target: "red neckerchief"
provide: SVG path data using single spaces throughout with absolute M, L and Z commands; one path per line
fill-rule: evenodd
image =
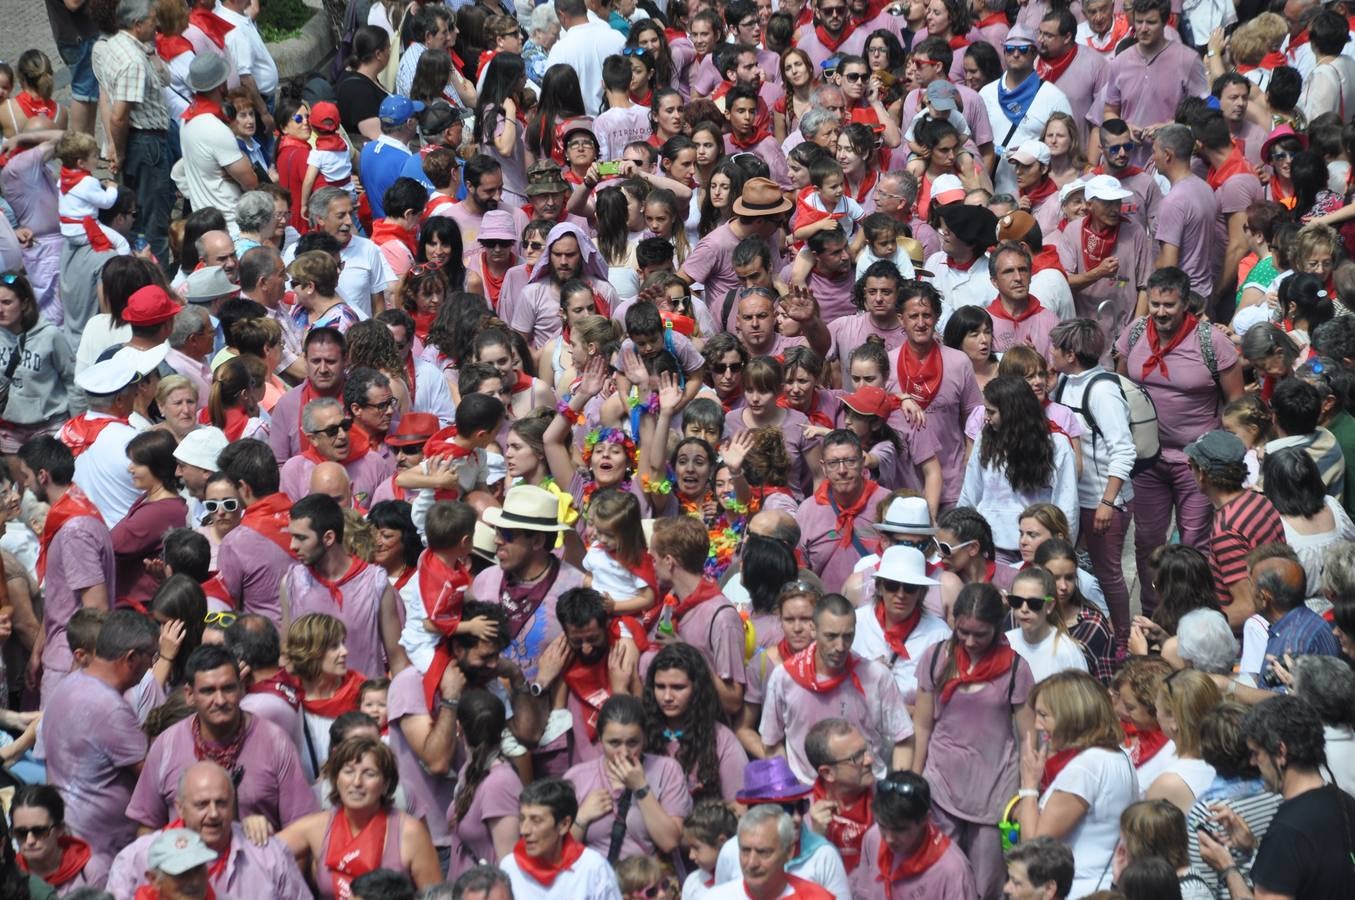
M 165 62 L 169 62 L 186 52 L 192 52 L 194 48 L 189 40 L 181 35 L 168 35 L 157 33 L 155 39 L 155 45 L 157 53 Z
M 901 622 L 896 625 L 888 625 L 883 602 L 875 602 L 874 607 L 875 617 L 883 632 L 887 643 L 899 659 L 906 660 L 911 658 L 906 646 L 906 641 L 919 624 L 922 612 L 922 604 L 917 604 L 912 613 Z
M 1004 12 L 992 12 L 976 22 L 974 27 L 980 30 L 984 28 L 996 25 L 1005 25 L 1009 24 L 1006 16 Z
M 432 661 L 423 676 L 422 683 L 425 701 L 431 715 L 435 713 L 439 700 L 438 690 L 442 675 L 454 660 L 446 640 L 438 642 Z
M 57 102 L 53 99 L 44 99 L 25 90 L 16 94 L 13 99 L 23 112 L 26 118 L 30 119 L 37 115 L 41 115 L 53 120 L 57 117 L 59 108 Z
M 878 181 L 880 169 L 872 167 L 866 172 L 866 176 L 862 181 L 860 187 L 851 195 L 856 199 L 858 203 L 864 203 L 866 199 L 874 189 Z
M 242 515 L 240 525 L 254 531 L 272 542 L 290 556 L 291 552 L 290 536 L 287 530 L 290 520 L 291 501 L 284 493 L 276 492 L 261 499 L 245 509 Z
M 1074 42 L 1068 51 L 1061 57 L 1051 60 L 1046 60 L 1037 56 L 1035 67 L 1036 72 L 1043 82 L 1056 82 L 1067 70 L 1076 57 L 1078 45 Z
M 1118 239 L 1119 223 L 1108 228 L 1103 228 L 1093 223 L 1091 215 L 1084 218 L 1081 230 L 1081 248 L 1084 265 L 1084 272 L 1090 272 L 1100 265 L 1106 257 L 1110 256 Z
M 956 261 L 947 253 L 945 261 L 947 268 L 962 272 L 967 272 L 974 267 L 981 257 L 981 254 L 976 254 L 970 261 L 963 263 Z
M 971 43 L 965 35 L 958 35 L 948 39 L 948 44 L 954 52 L 956 50 L 961 50 L 967 47 Z
M 195 758 L 200 761 L 205 759 L 216 763 L 229 772 L 236 768 L 242 751 L 246 733 L 246 723 L 242 720 L 235 734 L 229 742 L 224 745 L 212 745 L 202 736 L 199 716 L 194 715 L 191 719 L 190 727 Z
M 1018 325 L 1040 313 L 1045 309 L 1036 297 L 1029 295 L 1027 305 L 1024 311 L 1019 314 L 1014 315 L 1007 311 L 1000 297 L 994 300 L 986 309 L 993 318 L 1007 321 Z
M 199 8 L 193 8 L 189 14 L 189 23 L 198 27 L 218 49 L 225 49 L 225 35 L 235 28 L 234 24 L 227 21 L 210 10 Z
M 816 399 L 817 388 L 811 394 L 808 410 L 802 411 L 792 405 L 784 394 L 777 397 L 776 404 L 779 408 L 803 412 L 812 424 L 831 429 L 835 427 L 834 422 L 817 406 Z
M 357 557 L 350 557 L 349 567 L 337 580 L 331 581 L 322 575 L 312 566 L 306 567 L 312 578 L 326 588 L 331 598 L 341 611 L 344 605 L 342 587 L 362 573 L 367 568 L 369 564 Z
M 892 900 L 892 885 L 897 882 L 918 876 L 937 863 L 951 845 L 951 839 L 929 820 L 922 843 L 914 853 L 905 859 L 895 861 L 894 855 L 887 844 L 881 841 L 876 879 L 884 883 L 887 900 Z
M 792 493 L 788 487 L 783 485 L 777 486 L 767 485 L 752 487 L 752 499 L 757 503 L 752 509 L 757 510 L 764 508 L 765 501 L 769 497 L 776 494 L 782 494 L 789 497 L 793 497 Z
M 193 101 L 184 112 L 181 117 L 184 122 L 188 122 L 200 115 L 212 115 L 224 123 L 229 124 L 229 121 L 225 115 L 222 106 L 217 102 L 209 99 L 199 94 L 194 96 Z
M 576 658 L 563 673 L 564 683 L 585 710 L 584 725 L 590 741 L 596 740 L 596 724 L 601 707 L 611 695 L 607 659 L 605 655 L 593 664 L 584 664 Z M 608 625 L 608 632 L 612 645 L 621 639 L 621 626 L 625 627 L 641 652 L 649 648 L 649 643 L 645 636 L 645 626 L 631 616 L 612 617 Z
M 1151 317 L 1147 318 L 1146 335 L 1149 354 L 1142 367 L 1141 380 L 1145 380 L 1155 367 L 1161 367 L 1163 379 L 1170 379 L 1166 358 L 1187 336 L 1196 332 L 1199 319 L 1192 313 L 1187 312 L 1181 325 L 1165 347 L 1161 346 L 1155 320 Z
M 309 142 L 290 135 L 283 135 L 280 140 L 278 146 L 278 151 L 279 155 L 283 150 L 304 150 L 307 154 L 311 148 Z
M 219 572 L 216 572 L 200 584 L 207 599 L 216 599 L 230 607 L 236 607 L 235 599 L 231 597 Z
M 793 221 L 796 229 L 827 219 L 841 220 L 845 214 L 831 211 L 822 210 L 811 205 L 810 198 L 817 192 L 817 188 L 811 185 L 801 190 L 798 194 L 796 200 L 796 207 Z
M 988 653 L 971 668 L 971 661 L 968 653 L 962 644 L 956 643 L 954 650 L 956 665 L 956 675 L 941 687 L 941 699 L 943 703 L 948 702 L 961 685 L 989 682 L 1009 672 L 1017 657 L 1004 635 L 999 635 L 995 644 Z
M 531 388 L 533 384 L 533 378 L 525 372 L 519 372 L 517 379 L 510 389 L 512 394 L 517 394 L 522 392 Z
M 783 637 L 776 645 L 776 650 L 782 662 L 797 654 L 790 646 L 787 639 Z
M 856 28 L 855 23 L 848 21 L 839 35 L 835 38 L 829 35 L 820 24 L 816 23 L 814 27 L 814 32 L 822 46 L 831 52 L 835 52 L 854 32 Z
M 652 88 L 646 90 L 645 94 L 638 96 L 632 93 L 630 96 L 632 102 L 642 106 L 648 107 L 652 106 L 653 91 Z
M 71 881 L 81 873 L 92 857 L 92 852 L 88 843 L 81 839 L 72 835 L 61 835 L 57 841 L 62 852 L 60 861 L 57 868 L 43 879 L 48 884 L 54 887 L 59 887 Z M 20 871 L 29 872 L 28 864 L 21 853 L 16 857 Z
M 1219 167 L 1208 169 L 1206 181 L 1214 191 L 1218 191 L 1229 178 L 1238 175 L 1252 175 L 1253 171 L 1239 147 L 1234 144 L 1228 156 Z
M 665 37 L 670 43 L 678 39 L 687 37 L 685 30 L 669 27 L 664 28 Z
M 1046 790 L 1064 768 L 1081 752 L 1081 748 L 1068 748 L 1068 749 L 1052 752 L 1048 756 L 1041 781 L 1041 791 Z
M 345 466 L 356 462 L 366 455 L 371 451 L 371 440 L 363 428 L 356 424 L 348 432 L 350 448 L 349 457 L 341 464 Z M 306 448 L 301 455 L 305 458 L 319 464 L 327 461 L 313 445 Z
M 389 241 L 399 241 L 413 255 L 417 255 L 417 235 L 409 229 L 398 223 L 386 218 L 373 223 L 370 239 L 379 246 Z
M 856 671 L 858 657 L 849 652 L 844 670 L 839 674 L 821 679 L 817 674 L 814 660 L 817 642 L 812 642 L 806 649 L 783 661 L 783 666 L 792 680 L 809 692 L 817 694 L 832 692 L 849 679 L 852 685 L 861 695 L 865 695 L 864 688 Z
M 1062 265 L 1056 249 L 1052 246 L 1043 246 L 1039 252 L 1032 255 L 1032 276 L 1042 271 L 1052 269 L 1066 276 L 1066 271 Z
M 305 406 L 312 401 L 324 397 L 330 397 L 339 400 L 342 404 L 342 384 L 338 385 L 336 390 L 326 394 L 322 394 L 314 388 L 308 378 L 303 383 L 303 387 L 298 406 L 298 410 L 304 410 Z M 300 413 L 298 413 L 297 427 L 300 447 L 303 452 L 312 446 L 309 438 L 302 426 Z
M 1099 37 L 1094 33 L 1088 35 L 1087 41 L 1090 48 L 1102 54 L 1108 54 L 1130 33 L 1131 27 L 1126 15 L 1122 13 L 1114 16 L 1111 27 L 1106 33 L 1104 37 Z
M 692 337 L 695 331 L 696 323 L 694 319 L 681 314 L 663 311 L 660 314 L 666 326 L 670 324 L 673 330 L 689 338 Z
M 933 342 L 925 358 L 918 360 L 910 343 L 905 341 L 900 351 L 896 365 L 896 375 L 901 393 L 914 399 L 925 410 L 935 398 L 944 377 L 942 354 L 939 347 Z
M 77 485 L 71 484 L 62 497 L 52 505 L 46 518 L 40 541 L 40 552 L 36 564 L 36 572 L 39 584 L 44 581 L 47 562 L 47 555 L 53 539 L 63 526 L 73 519 L 85 516 L 89 516 L 103 521 L 99 510 Z
M 1288 45 L 1286 52 L 1290 60 L 1296 59 L 1296 51 L 1304 45 L 1309 43 L 1310 36 L 1307 27 L 1296 37 L 1292 37 Z
M 1295 192 L 1286 188 L 1279 177 L 1271 177 L 1269 184 L 1271 199 L 1292 212 L 1297 206 L 1297 196 Z
M 450 55 L 454 66 L 457 71 L 463 71 L 465 68 L 465 62 L 456 51 L 450 51 Z
M 316 131 L 315 150 L 337 152 L 347 152 L 347 146 L 342 138 L 336 133 L 324 133 Z
M 878 487 L 877 483 L 867 477 L 856 500 L 850 505 L 837 507 L 835 527 L 839 535 L 838 547 L 850 547 L 852 543 L 855 519 L 865 513 L 868 501 Z M 814 498 L 818 505 L 832 507 L 835 502 L 830 496 L 828 480 L 824 480 L 815 491 Z
M 719 583 L 707 578 L 702 578 L 692 593 L 680 599 L 670 592 L 665 598 L 665 604 L 671 607 L 673 622 L 676 624 L 692 610 L 706 601 L 721 594 Z
M 333 885 L 333 896 L 338 900 L 349 900 L 352 896 L 352 881 L 360 876 L 375 870 L 381 866 L 387 830 L 390 826 L 389 815 L 385 810 L 378 812 L 355 836 L 352 832 L 344 809 L 341 805 L 335 813 L 330 832 L 324 864 L 331 874 Z
M 1157 755 L 1171 739 L 1159 728 L 1142 731 L 1132 724 L 1121 722 L 1127 736 L 1126 746 L 1129 752 L 1131 761 L 1136 768 L 1140 767 L 1148 762 Z
M 325 718 L 333 719 L 346 712 L 357 709 L 359 689 L 365 678 L 364 674 L 349 670 L 340 686 L 329 699 L 311 699 L 303 693 L 301 699 L 305 712 Z
M 747 139 L 741 139 L 732 130 L 728 136 L 730 143 L 735 147 L 743 151 L 751 151 L 761 142 L 772 135 L 765 126 L 755 129 L 753 136 Z
M 520 839 L 515 845 L 512 852 L 520 870 L 545 888 L 549 888 L 562 871 L 569 870 L 582 855 L 584 846 L 566 832 L 561 845 L 559 862 L 554 865 L 548 865 L 526 853 L 524 842 Z
M 226 421 L 223 430 L 229 442 L 234 442 L 241 439 L 250 419 L 242 410 L 236 407 L 226 409 Z M 210 411 L 206 406 L 198 411 L 197 420 L 199 425 L 208 426 L 212 425 Z
M 478 80 L 490 61 L 498 54 L 499 51 L 492 49 L 482 51 L 477 61 L 475 80 Z
M 450 637 L 456 630 L 461 621 L 464 596 L 471 583 L 469 571 L 463 560 L 460 565 L 450 565 L 434 551 L 426 549 L 420 555 L 417 566 L 420 593 L 427 621 L 435 626 L 440 633 Z
M 1238 64 L 1236 67 L 1239 73 L 1244 75 L 1250 72 L 1258 69 L 1272 71 L 1276 68 L 1288 65 L 1288 61 L 1283 53 L 1278 51 L 1272 51 L 1267 53 L 1257 65 L 1252 65 Z
M 415 323 L 415 335 L 426 342 L 429 331 L 438 313 L 434 312 L 416 312 L 410 313 Z M 412 372 L 413 368 L 412 359 L 412 354 L 407 368 Z
M 63 165 L 60 169 L 59 178 L 59 186 L 62 194 L 68 193 L 86 178 L 93 177 L 88 170 L 78 167 L 68 167 Z
M 294 710 L 298 710 L 301 705 L 301 696 L 300 685 L 292 675 L 284 670 L 279 670 L 275 675 L 265 680 L 252 682 L 247 690 L 247 694 L 270 694 L 283 700 Z
M 1046 176 L 1030 190 L 1021 192 L 1021 196 L 1029 200 L 1032 208 L 1057 193 L 1058 187 L 1052 179 Z
M 453 198 L 446 195 L 435 192 L 431 195 L 421 215 L 421 220 L 425 220 L 433 216 L 440 214 L 440 210 L 444 207 L 453 206 L 457 205 L 457 201 Z
M 801 8 L 795 23 L 797 31 L 804 26 L 810 25 L 813 21 L 813 11 L 811 3 L 804 3 Z
M 860 862 L 862 840 L 874 823 L 870 791 L 866 790 L 849 806 L 835 800 L 835 810 L 831 816 L 824 836 L 840 853 L 844 867 L 848 873 L 852 872 Z M 820 777 L 814 783 L 810 801 L 818 801 L 830 799 L 825 785 Z
M 497 309 L 503 284 L 506 274 L 495 276 L 486 262 L 481 264 L 482 280 L 488 296 L 494 309 Z M 515 255 L 509 265 L 512 267 L 518 263 Z

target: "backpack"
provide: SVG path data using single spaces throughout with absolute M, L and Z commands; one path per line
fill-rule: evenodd
M 1130 431 L 1136 454 L 1136 460 L 1131 470 L 1131 478 L 1153 466 L 1159 460 L 1161 453 L 1157 414 L 1154 402 L 1146 389 L 1126 376 L 1111 372 L 1103 372 L 1090 379 L 1083 391 L 1082 399 L 1084 406 L 1065 404 L 1084 419 L 1091 430 L 1093 442 L 1102 433 L 1090 409 L 1088 397 L 1098 383 L 1107 382 L 1112 383 L 1128 405 Z M 1063 404 L 1062 395 L 1067 383 L 1067 376 L 1060 376 L 1052 399 Z

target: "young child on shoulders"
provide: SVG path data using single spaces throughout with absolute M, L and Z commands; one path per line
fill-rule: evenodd
M 584 586 L 593 588 L 603 595 L 609 614 L 638 616 L 647 629 L 657 617 L 659 601 L 654 563 L 645 543 L 639 500 L 632 493 L 609 489 L 597 492 L 589 508 L 589 533 L 588 550 L 583 560 Z
M 88 245 L 98 252 L 114 251 L 120 255 L 130 255 L 131 247 L 127 240 L 115 230 L 99 222 L 97 216 L 100 211 L 112 208 L 118 201 L 118 187 L 115 181 L 97 179 L 91 172 L 97 166 L 98 148 L 93 136 L 68 130 L 57 144 L 56 154 L 61 163 L 58 206 L 61 234 L 73 246 Z
M 340 118 L 338 108 L 332 103 L 324 100 L 311 107 L 310 124 L 316 135 L 315 145 L 307 157 L 307 169 L 302 183 L 301 209 L 307 209 L 312 192 L 326 185 L 345 189 L 356 204 L 358 200 L 353 165 L 352 149 L 340 133 Z
M 916 272 L 909 254 L 898 242 L 899 237 L 907 237 L 900 222 L 889 214 L 876 212 L 866 216 L 861 222 L 861 229 L 865 236 L 865 244 L 856 262 L 856 275 L 859 281 L 874 262 L 885 261 L 893 263 L 904 279 L 915 279 Z

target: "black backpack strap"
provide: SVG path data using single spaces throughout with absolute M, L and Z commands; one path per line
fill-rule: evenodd
M 737 296 L 737 289 L 731 289 L 727 294 L 722 305 L 722 313 L 717 326 L 722 331 L 726 329 L 730 314 L 733 310 L 736 296 Z
M 1010 707 L 1012 699 L 1014 691 L 1014 686 L 1019 665 L 1022 658 L 1018 653 L 1014 658 L 1010 671 L 1009 678 L 1009 683 L 1007 691 L 1007 702 Z

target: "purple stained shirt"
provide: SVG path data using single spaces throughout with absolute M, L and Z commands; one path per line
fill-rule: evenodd
M 1048 360 L 1050 356 L 1049 332 L 1060 321 L 1054 310 L 1045 307 L 1038 313 L 1017 323 L 994 314 L 989 310 L 993 323 L 992 350 L 999 355 L 1019 344 L 1027 344 L 1035 349 Z
M 862 839 L 860 863 L 849 876 L 854 896 L 859 898 L 885 896 L 901 898 L 926 898 L 930 900 L 973 900 L 979 893 L 970 863 L 958 843 L 952 842 L 937 861 L 917 875 L 893 881 L 883 890 L 879 859 L 883 840 L 878 824 L 873 824 Z
M 243 612 L 263 615 L 281 630 L 282 622 L 279 588 L 283 576 L 296 561 L 292 555 L 267 538 L 250 528 L 238 526 L 223 538 L 218 551 L 218 570 L 230 596 L 236 599 Z
M 137 777 L 134 767 L 146 758 L 147 740 L 131 707 L 113 687 L 81 670 L 64 677 L 48 700 L 43 730 L 48 782 L 58 789 L 66 805 L 65 823 L 69 831 L 87 841 L 95 851 L 112 855 L 136 838 L 136 824 L 126 815 Z
M 622 152 L 629 143 L 647 140 L 653 131 L 650 119 L 650 107 L 640 105 L 633 105 L 627 108 L 612 107 L 602 112 L 594 119 L 592 127 L 600 148 L 597 158 L 602 161 L 620 160 Z
M 56 180 L 41 150 L 14 153 L 0 172 L 0 187 L 22 225 L 31 229 L 36 236 L 59 234 L 58 204 L 59 192 Z
M 704 360 L 689 338 L 682 334 L 668 329 L 665 334 L 671 335 L 672 347 L 672 352 L 683 372 L 689 375 L 698 371 L 704 366 Z M 622 343 L 620 349 L 613 360 L 613 365 L 620 368 L 620 354 L 628 350 L 635 350 L 635 343 L 628 337 Z
M 374 676 L 387 672 L 388 663 L 380 629 L 380 616 L 383 597 L 389 586 L 385 570 L 379 566 L 369 564 L 349 581 L 340 587 L 342 602 L 336 602 L 325 585 L 318 581 L 309 567 L 296 563 L 286 573 L 284 581 L 290 605 L 291 622 L 308 613 L 324 613 L 339 619 L 347 628 L 348 665 L 350 669 Z
M 804 436 L 804 428 L 809 425 L 808 417 L 796 410 L 788 409 L 777 428 L 781 431 L 788 459 L 787 486 L 791 488 L 797 501 L 813 491 L 813 475 L 805 458 L 806 453 L 818 446 L 818 439 L 809 439 Z M 750 429 L 744 418 L 744 410 L 738 410 L 727 415 L 724 421 L 724 438 L 732 437 Z
M 1040 226 L 1042 235 L 1056 235 L 1062 218 L 1062 212 L 1058 192 L 1056 191 L 1042 201 L 1032 206 L 1030 212 Z
M 902 345 L 906 338 L 906 334 L 901 324 L 897 324 L 888 329 L 882 329 L 875 325 L 868 314 L 864 312 L 859 312 L 838 318 L 828 324 L 828 331 L 832 337 L 837 359 L 844 372 L 849 372 L 849 359 L 852 351 L 866 342 L 867 337 L 878 336 L 883 340 L 886 350 L 893 350 Z
M 111 588 L 115 581 L 115 557 L 110 531 L 100 518 L 81 516 L 67 521 L 54 536 L 49 547 L 43 592 L 44 606 L 43 619 L 45 638 L 41 659 L 44 669 L 58 673 L 68 672 L 72 669 L 73 657 L 67 638 L 66 624 L 81 607 L 79 592 L 102 583 Z
M 545 598 L 512 638 L 502 655 L 520 666 L 527 681 L 535 681 L 539 657 L 549 643 L 562 633 L 555 611 L 556 600 L 565 591 L 582 585 L 584 572 L 566 562 L 561 562 L 558 573 Z M 481 572 L 472 583 L 470 595 L 483 602 L 504 604 L 503 590 L 504 571 L 497 565 Z
M 741 240 L 733 231 L 730 222 L 725 222 L 706 235 L 693 247 L 680 269 L 695 282 L 704 285 L 704 297 L 712 316 L 718 318 L 721 306 L 727 293 L 739 286 L 732 260 L 734 249 Z
M 1214 226 L 1214 253 L 1212 257 L 1212 273 L 1215 284 L 1219 281 L 1229 240 L 1228 220 L 1231 215 L 1238 212 L 1245 212 L 1252 204 L 1265 199 L 1265 189 L 1255 174 L 1248 173 L 1229 176 L 1214 192 L 1219 207 Z
M 270 414 L 270 426 L 268 432 L 268 442 L 277 460 L 279 468 L 283 466 L 287 461 L 301 453 L 300 432 L 301 396 L 305 387 L 305 382 L 289 390 L 278 400 Z
M 497 865 L 499 859 L 494 847 L 491 830 L 498 820 L 505 817 L 517 818 L 519 811 L 518 799 L 523 787 L 520 777 L 512 764 L 500 756 L 491 766 L 483 781 L 478 785 L 466 814 L 457 821 L 455 832 L 456 841 L 453 851 L 448 880 L 453 881 L 463 873 L 479 864 Z M 458 784 L 464 782 L 467 765 L 463 766 L 457 777 Z M 445 816 L 450 820 L 454 817 L 454 811 L 449 807 Z
M 744 771 L 748 762 L 748 755 L 732 730 L 718 721 L 715 725 L 716 754 L 720 781 L 718 797 L 728 803 L 735 802 L 737 793 L 743 788 Z M 687 776 L 687 788 L 694 796 L 704 788 L 695 766 Z M 676 761 L 679 749 L 679 741 L 673 740 L 666 743 L 666 755 Z
M 394 460 L 385 460 L 376 452 L 367 452 L 355 460 L 351 459 L 343 464 L 350 480 L 354 501 L 358 506 L 366 507 L 382 482 L 390 478 L 395 470 Z M 306 456 L 294 456 L 283 465 L 280 478 L 281 491 L 295 502 L 312 493 L 310 486 L 310 476 L 317 464 Z
M 876 457 L 877 463 L 874 479 L 887 490 L 906 488 L 920 493 L 925 485 L 919 465 L 938 456 L 940 448 L 935 436 L 925 429 L 916 428 L 904 421 L 902 415 L 897 413 L 889 417 L 888 428 L 899 440 L 900 447 L 896 448 L 889 440 L 880 441 L 869 448 L 868 452 Z
M 1118 107 L 1121 119 L 1138 128 L 1171 123 L 1174 119 L 1176 107 L 1184 97 L 1206 97 L 1209 93 L 1209 86 L 1200 55 L 1178 41 L 1170 40 L 1150 59 L 1146 58 L 1137 44 L 1109 60 L 1103 104 Z M 1144 141 L 1136 146 L 1133 163 L 1144 166 L 1151 154 L 1151 142 Z M 1091 114 L 1099 115 L 1103 110 L 1092 109 Z
M 1132 192 L 1135 196 L 1122 202 L 1122 214 L 1133 221 L 1151 235 L 1155 227 L 1163 198 L 1162 190 L 1153 174 L 1144 171 L 1130 175 L 1116 176 L 1124 189 Z
M 730 135 L 725 136 L 725 150 L 727 155 L 733 155 L 742 152 L 750 153 L 764 160 L 769 168 L 769 178 L 784 190 L 790 190 L 791 184 L 786 158 L 780 143 L 769 134 L 756 144 L 746 149 L 739 148 L 734 144 Z
M 849 267 L 839 278 L 832 278 L 821 273 L 816 266 L 811 272 L 805 284 L 818 303 L 822 321 L 828 325 L 838 319 L 854 315 L 859 311 L 853 300 L 853 292 L 856 281 L 854 270 Z M 789 284 L 792 266 L 785 266 L 779 274 L 782 281 Z
M 217 898 L 248 898 L 276 900 L 311 900 L 312 895 L 292 854 L 279 837 L 274 836 L 261 848 L 247 838 L 240 823 L 233 823 L 231 844 L 225 867 L 209 881 Z M 147 861 L 151 845 L 162 832 L 156 831 L 138 838 L 119 853 L 113 862 L 106 889 L 120 900 L 133 897 L 137 888 L 147 885 L 145 874 L 149 868 Z
M 861 558 L 869 553 L 866 545 L 874 536 L 872 525 L 876 520 L 876 508 L 890 492 L 878 484 L 866 501 L 861 515 L 857 517 L 853 530 L 854 540 L 843 547 L 837 528 L 837 515 L 829 504 L 820 504 L 815 496 L 808 496 L 799 506 L 797 517 L 801 530 L 800 548 L 804 554 L 807 566 L 821 578 L 827 590 L 839 592 Z
M 1107 335 L 1117 335 L 1134 314 L 1140 289 L 1154 270 L 1155 248 L 1147 234 L 1133 219 L 1127 218 L 1121 221 L 1114 247 L 1110 254 L 1118 260 L 1119 267 L 1116 276 L 1100 279 L 1074 292 L 1075 309 L 1078 316 L 1094 318 L 1099 322 Z M 1082 274 L 1088 271 L 1082 248 L 1082 233 L 1085 217 L 1079 217 L 1071 222 L 1055 239 L 1061 264 L 1069 274 Z
M 857 28 L 835 48 L 826 47 L 818 36 L 812 23 L 800 30 L 796 38 L 796 46 L 807 53 L 811 59 L 816 73 L 821 72 L 821 64 L 833 56 L 850 55 L 863 56 L 866 39 L 869 33 Z
M 530 345 L 534 348 L 539 348 L 562 334 L 562 320 L 560 302 L 560 285 L 551 278 L 525 285 L 515 297 L 512 308 L 512 317 L 506 320 L 513 330 L 528 336 Z M 615 309 L 620 303 L 620 298 L 611 284 L 593 276 L 586 279 L 607 304 L 609 309 Z M 501 303 L 506 292 L 501 290 Z
M 765 746 L 783 745 L 786 758 L 799 779 L 806 784 L 815 782 L 817 772 L 805 756 L 804 739 L 815 723 L 830 717 L 844 718 L 860 730 L 876 759 L 877 778 L 890 764 L 893 746 L 913 736 L 913 724 L 890 669 L 877 661 L 855 657 L 855 674 L 862 685 L 859 691 L 849 678 L 831 690 L 809 691 L 793 679 L 784 667 L 776 669 L 767 679 L 759 731 Z
M 276 829 L 318 810 L 319 806 L 303 771 L 299 753 L 290 735 L 272 723 L 250 715 L 244 725 L 245 735 L 237 765 L 243 774 L 237 788 L 239 816 L 262 815 Z M 152 828 L 162 828 L 173 816 L 173 808 L 183 772 L 198 760 L 192 729 L 196 717 L 191 716 L 173 725 L 158 736 L 151 745 L 126 814 L 129 819 Z
M 964 475 L 965 459 L 964 425 L 973 409 L 982 407 L 983 401 L 970 360 L 962 351 L 946 347 L 938 342 L 935 347 L 942 353 L 943 376 L 936 395 L 926 410 L 926 428 L 936 440 L 940 450 L 938 454 L 943 474 L 942 504 L 954 504 L 960 493 Z M 899 348 L 890 352 L 887 390 L 898 395 L 901 390 L 897 376 Z
M 1218 200 L 1215 193 L 1203 179 L 1192 174 L 1186 176 L 1176 183 L 1162 201 L 1157 216 L 1155 236 L 1159 243 L 1175 245 L 1179 251 L 1178 265 L 1190 278 L 1191 288 L 1207 298 L 1211 295 L 1214 284 L 1214 258 L 1221 255 L 1224 248 L 1217 245 Z
M 704 601 L 686 613 L 677 624 L 677 632 L 682 641 L 696 648 L 703 656 L 717 678 L 739 684 L 744 684 L 745 668 L 743 657 L 744 637 L 743 620 L 722 593 Z M 642 660 L 642 667 L 647 668 L 647 663 Z
M 427 770 L 406 737 L 400 722 L 406 717 L 431 716 L 424 694 L 422 675 L 414 666 L 408 666 L 392 679 L 387 695 L 388 739 L 408 802 L 410 814 L 425 821 L 429 827 L 433 842 L 437 847 L 451 847 L 454 843 L 447 816 L 457 782 L 452 775 L 434 775 Z M 442 715 L 451 715 L 450 710 L 443 710 Z
M 1083 145 L 1086 146 L 1090 129 L 1087 115 L 1095 108 L 1098 114 L 1103 110 L 1097 109 L 1108 78 L 1108 68 L 1106 60 L 1088 47 L 1075 44 L 1077 51 L 1072 61 L 1060 77 L 1052 82 L 1067 97 L 1074 121 L 1079 129 Z
M 642 763 L 650 790 L 666 812 L 680 820 L 692 810 L 692 797 L 688 790 L 686 778 L 679 764 L 669 757 L 645 754 Z M 580 806 L 588 794 L 597 789 L 609 790 L 614 803 L 620 798 L 622 791 L 611 787 L 605 774 L 603 757 L 572 766 L 563 777 L 573 785 Z M 638 802 L 632 801 L 626 817 L 626 828 L 620 858 L 636 855 L 652 856 L 658 853 L 645 825 L 643 813 Z M 605 856 L 608 852 L 615 815 L 610 813 L 589 823 L 585 831 L 584 844 Z

